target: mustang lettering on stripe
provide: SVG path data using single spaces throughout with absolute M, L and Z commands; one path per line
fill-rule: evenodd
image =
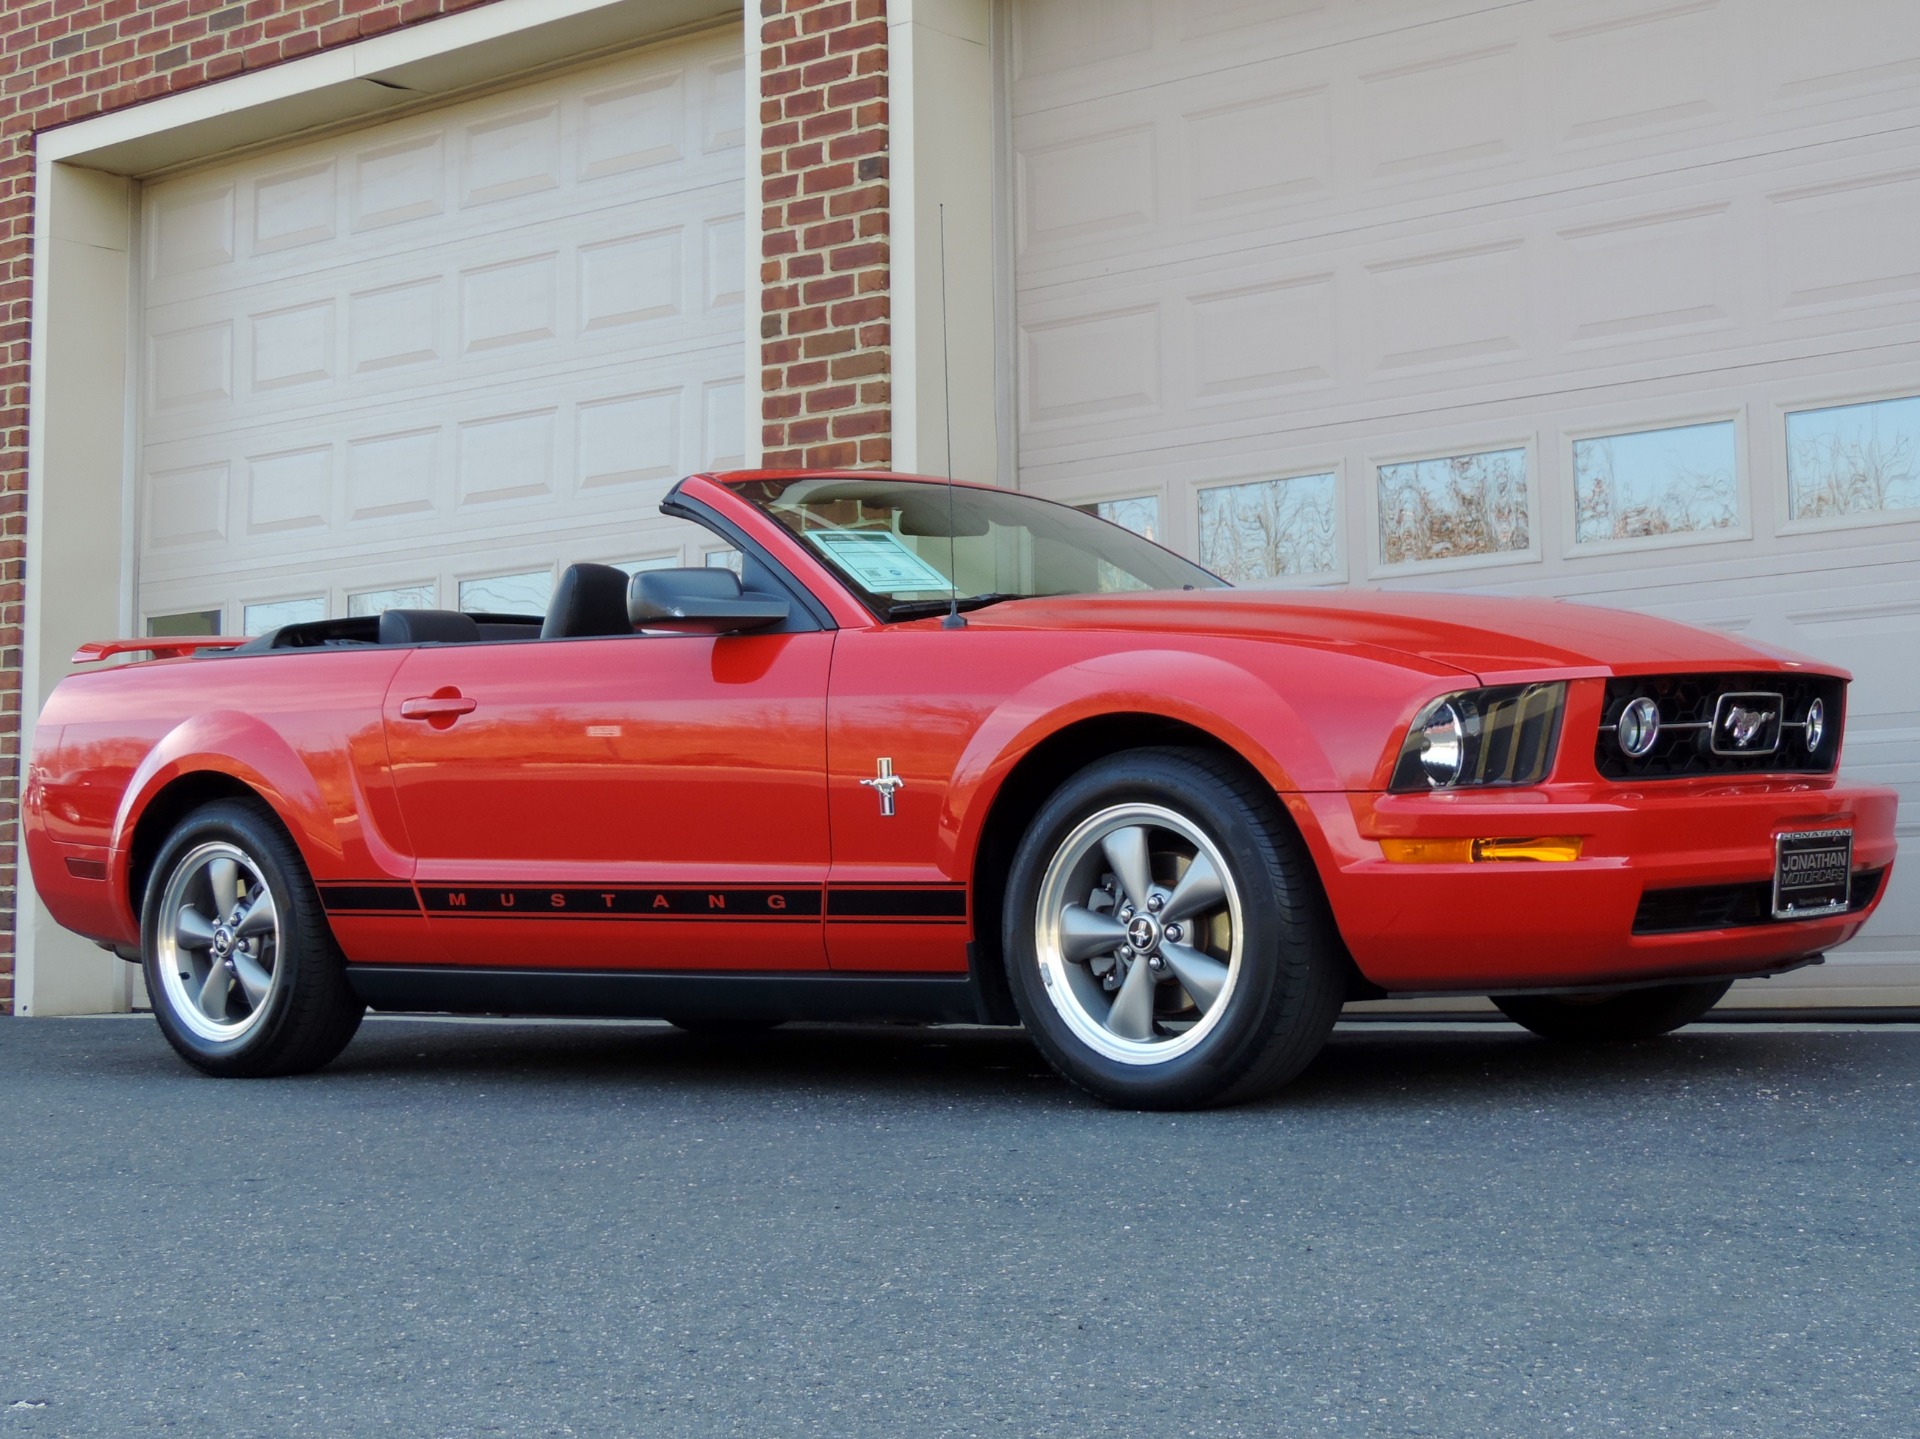
M 427 913 L 435 915 L 537 918 L 705 919 L 710 918 L 757 921 L 818 919 L 822 909 L 819 890 L 721 887 L 509 887 L 477 885 L 422 885 L 419 891 Z

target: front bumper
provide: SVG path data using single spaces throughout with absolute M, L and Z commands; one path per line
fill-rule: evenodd
M 1364 977 L 1388 991 L 1493 991 L 1704 978 L 1788 969 L 1853 937 L 1884 895 L 1895 855 L 1893 791 L 1818 780 L 1655 782 L 1638 786 L 1551 785 L 1525 790 L 1406 795 L 1328 793 L 1290 796 L 1315 854 L 1339 930 Z M 1778 834 L 1831 828 L 1851 828 L 1856 894 L 1864 876 L 1880 873 L 1871 901 L 1843 915 L 1636 934 L 1635 919 L 1647 892 L 1771 884 Z M 1582 857 L 1570 862 L 1400 863 L 1385 859 L 1379 840 L 1580 836 Z

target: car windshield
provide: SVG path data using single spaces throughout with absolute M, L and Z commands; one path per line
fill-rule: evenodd
M 1129 530 L 1071 508 L 1008 491 L 895 480 L 836 477 L 739 480 L 730 487 L 795 533 L 877 616 L 893 621 L 943 612 L 955 595 L 964 610 L 1006 599 L 1107 592 L 1222 587 L 1221 579 Z

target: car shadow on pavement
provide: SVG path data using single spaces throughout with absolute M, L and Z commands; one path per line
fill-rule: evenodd
M 797 1024 L 762 1032 L 690 1034 L 660 1024 L 450 1023 L 382 1019 L 370 1023 L 318 1080 L 403 1079 L 526 1087 L 593 1085 L 631 1089 L 871 1094 L 899 1100 L 1096 1104 L 1055 1076 L 1021 1031 L 970 1027 Z M 1343 1025 L 1310 1068 L 1257 1110 L 1315 1110 L 1456 1102 L 1509 1103 L 1518 1095 L 1534 1103 L 1550 1097 L 1637 1095 L 1682 1084 L 1784 1076 L 1825 1065 L 1838 1036 L 1811 1031 L 1698 1030 L 1633 1044 L 1579 1045 L 1543 1041 L 1503 1023 L 1420 1026 Z

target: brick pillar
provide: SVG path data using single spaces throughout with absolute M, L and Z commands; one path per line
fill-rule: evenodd
M 887 29 L 884 0 L 761 0 L 762 229 L 761 410 L 764 463 L 769 466 L 885 466 L 891 459 Z

